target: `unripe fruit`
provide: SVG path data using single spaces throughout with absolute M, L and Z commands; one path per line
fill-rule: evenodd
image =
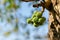
M 43 12 L 42 14 L 42 12 L 37 12 L 36 16 L 39 18 L 42 17 Z
M 35 11 L 32 16 L 32 18 L 36 17 L 36 15 L 38 11 Z
M 33 13 L 32 18 L 36 17 L 36 14 L 34 14 Z
M 36 23 L 32 24 L 36 27 L 38 27 L 38 25 Z
M 40 24 L 41 25 L 45 22 L 46 18 L 44 17 L 41 18 L 40 17 L 38 21 Z
M 27 20 L 28 25 L 29 23 L 33 23 L 32 22 L 30 18 L 28 19 Z
M 38 22 L 38 17 L 34 17 L 33 19 L 32 17 L 32 21 L 36 23 Z
M 39 27 L 38 26 L 43 24 L 45 22 L 46 18 L 44 17 L 42 17 L 43 12 L 35 11 L 31 18 L 27 19 L 27 23 L 29 24 L 33 24 L 35 27 Z

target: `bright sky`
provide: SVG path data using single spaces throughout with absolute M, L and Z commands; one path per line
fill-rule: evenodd
M 44 16 L 47 18 L 46 20 L 47 23 L 46 23 L 44 25 L 39 27 L 39 28 L 32 27 L 34 26 L 29 24 L 27 25 L 26 29 L 23 29 L 22 27 L 19 27 L 19 31 L 18 34 L 15 33 L 13 31 L 9 37 L 5 37 L 3 34 L 5 32 L 9 30 L 12 30 L 13 28 L 12 25 L 9 24 L 7 26 L 5 21 L 2 23 L 0 22 L 0 29 L 2 29 L 0 30 L 0 40 L 25 40 L 26 39 L 26 36 L 23 35 L 25 31 L 26 32 L 28 30 L 30 31 L 30 40 L 35 40 L 33 36 L 35 35 L 37 36 L 37 35 L 40 35 L 41 37 L 44 37 L 44 35 L 46 36 L 48 32 L 48 22 L 47 21 L 49 16 L 48 16 L 48 11 L 46 9 L 43 15 Z M 24 2 L 21 3 L 21 8 L 20 9 L 18 9 L 18 11 L 16 13 L 19 19 L 20 18 L 19 14 L 21 13 L 23 16 L 28 17 L 31 16 L 31 12 L 33 10 L 34 11 L 36 8 L 34 8 L 32 7 L 32 4 L 29 6 L 28 5 L 33 2 L 28 2 L 28 3 Z M 24 20 L 22 20 L 23 18 L 20 21 L 23 22 Z M 41 40 L 45 40 L 45 39 L 41 39 Z M 38 29 L 37 31 L 36 29 Z M 38 11 L 38 8 L 37 8 Z M 1 6 L 1 5 L 0 5 Z M 0 7 L 1 8 L 1 7 Z

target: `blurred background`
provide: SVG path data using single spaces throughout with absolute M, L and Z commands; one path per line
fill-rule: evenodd
M 44 13 L 43 14 L 44 17 L 46 17 L 46 21 L 45 21 L 44 25 L 40 26 L 37 28 L 35 28 L 32 24 L 28 24 L 26 21 L 28 17 L 29 18 L 32 16 L 33 12 L 38 10 L 39 12 L 42 8 L 43 7 L 36 8 L 32 7 L 34 6 L 32 5 L 40 2 L 22 2 L 19 0 L 0 0 L 0 40 L 49 40 L 47 39 L 48 31 L 48 21 L 49 13 L 48 15 L 49 12 L 45 9 Z

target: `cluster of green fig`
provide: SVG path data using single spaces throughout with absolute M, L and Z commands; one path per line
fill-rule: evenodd
M 27 23 L 29 24 L 33 24 L 36 28 L 37 27 L 41 25 L 45 22 L 46 18 L 44 17 L 42 17 L 43 12 L 37 11 L 35 11 L 32 16 L 32 17 L 27 19 Z

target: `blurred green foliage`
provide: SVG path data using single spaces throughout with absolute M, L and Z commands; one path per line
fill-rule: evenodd
M 18 23 L 17 15 L 16 18 L 12 15 L 13 11 L 15 16 L 16 14 L 15 10 L 16 12 L 18 8 L 20 8 L 20 0 L 2 0 L 2 2 L 1 2 L 4 7 L 4 11 L 1 7 L 0 10 L 0 22 L 3 22 L 3 19 L 5 21 L 6 20 L 8 25 L 8 23 L 11 23 L 13 26 L 13 20 L 15 25 L 15 26 L 13 30 L 13 32 L 18 32 L 18 26 L 19 28 Z M 4 35 L 6 36 L 10 35 L 12 31 L 7 31 L 9 32 L 5 32 Z M 16 1 L 19 1 L 18 5 L 16 2 Z M 1 4 L 0 3 L 0 5 L 1 5 Z
M 7 37 L 12 33 L 9 31 L 7 32 L 6 32 L 3 34 Z
M 14 32 L 18 32 L 18 28 L 20 27 L 18 26 L 18 18 L 17 18 L 17 15 L 15 19 L 13 15 L 11 15 L 12 12 L 11 12 L 14 9 L 14 13 L 17 9 L 20 8 L 20 0 L 17 0 L 17 1 L 19 1 L 19 3 L 18 4 L 16 4 L 16 0 L 5 0 L 3 1 L 4 2 L 3 5 L 4 5 L 5 9 L 6 12 L 4 13 L 4 15 L 3 15 L 3 12 L 2 12 L 4 10 L 0 9 L 0 19 L 3 19 L 4 20 L 4 18 L 6 16 L 6 19 L 8 23 L 11 23 L 12 22 L 12 20 L 15 22 L 15 28 L 13 29 Z M 42 17 L 43 13 L 42 12 L 36 11 L 33 14 L 32 17 L 27 19 L 27 21 L 29 24 L 33 24 L 34 26 L 37 27 L 43 24 L 45 22 L 46 19 L 45 17 Z M 4 33 L 5 36 L 7 36 L 11 34 L 11 31 L 9 31 Z M 7 14 L 9 14 L 10 13 L 10 16 L 8 17 Z M 16 13 L 15 13 L 16 16 Z M 9 4 L 7 5 L 7 4 Z M 10 10 L 8 11 L 8 10 Z M 9 11 L 10 11 L 10 12 Z M 9 13 L 8 13 L 9 12 Z M 3 16 L 4 16 L 4 17 Z M 15 21 L 14 21 L 15 20 Z
M 16 0 L 4 0 L 4 4 L 6 6 L 5 8 L 6 8 L 6 10 L 16 9 L 15 10 L 17 9 L 20 8 L 20 5 L 18 5 L 16 4 Z M 7 4 L 9 4 L 8 6 Z M 18 1 L 18 0 L 17 0 Z M 7 6 L 6 5 L 7 5 Z

